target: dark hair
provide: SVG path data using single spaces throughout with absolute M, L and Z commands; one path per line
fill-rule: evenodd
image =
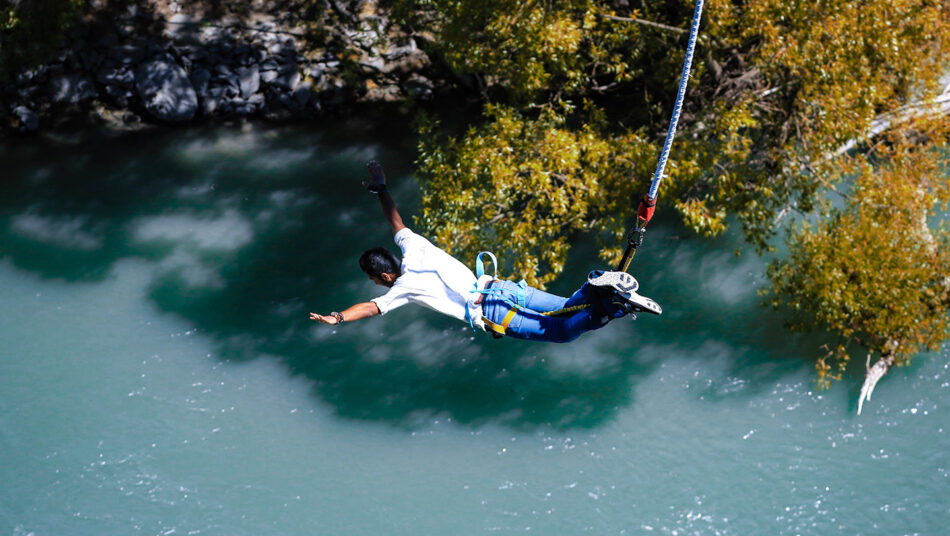
M 390 251 L 382 247 L 377 247 L 368 250 L 363 253 L 359 260 L 360 268 L 368 275 L 377 277 L 384 273 L 390 273 L 397 276 L 401 275 L 400 262 Z

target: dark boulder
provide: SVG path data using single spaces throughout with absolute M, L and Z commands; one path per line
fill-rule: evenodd
M 147 111 L 157 119 L 173 123 L 189 121 L 194 117 L 198 109 L 198 99 L 195 90 L 184 69 L 176 63 L 169 55 L 158 56 L 143 63 L 136 69 L 135 78 L 136 89 Z
M 22 129 L 31 132 L 36 131 L 39 127 L 39 115 L 27 106 L 18 106 L 12 110 L 14 114 L 19 120 Z
M 52 100 L 59 104 L 76 104 L 97 97 L 98 93 L 93 83 L 87 76 L 80 74 L 64 74 L 54 78 L 51 85 L 52 93 Z

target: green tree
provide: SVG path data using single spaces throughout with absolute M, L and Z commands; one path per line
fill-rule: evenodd
M 841 349 L 817 362 L 822 381 L 836 377 L 847 360 L 848 340 L 901 360 L 946 338 L 946 306 L 936 274 L 946 274 L 946 241 L 937 218 L 920 219 L 946 196 L 935 186 L 937 150 L 947 137 L 931 126 L 906 125 L 909 107 L 934 97 L 950 56 L 950 19 L 945 2 L 932 0 L 832 0 L 818 3 L 802 0 L 765 0 L 753 3 L 729 0 L 708 4 L 690 89 L 660 196 L 661 206 L 674 208 L 685 225 L 703 236 L 722 233 L 730 221 L 740 222 L 747 240 L 763 253 L 789 214 L 807 215 L 817 223 L 792 235 L 790 257 L 773 265 L 774 302 L 799 312 L 791 322 L 798 327 L 823 327 L 842 336 Z M 692 1 L 659 1 L 631 10 L 626 2 L 582 0 L 394 0 L 394 11 L 452 70 L 476 80 L 486 109 L 479 123 L 459 137 L 440 137 L 431 123 L 423 135 L 418 163 L 424 191 L 422 223 L 444 247 L 465 255 L 489 245 L 512 259 L 511 270 L 543 284 L 558 274 L 572 234 L 589 228 L 605 238 L 602 257 L 616 261 L 638 197 L 645 192 L 670 111 L 683 57 Z M 846 259 L 836 259 L 872 238 L 895 248 L 890 255 L 873 256 L 873 244 Z M 875 204 L 891 206 L 898 197 L 908 203 L 885 229 L 880 222 L 885 216 Z M 877 314 L 898 288 L 904 293 L 894 303 L 915 304 L 893 314 Z M 873 141 L 882 118 L 901 134 L 882 142 Z M 833 209 L 824 199 L 850 190 L 845 209 Z M 929 265 L 907 264 L 932 244 Z M 854 280 L 869 288 L 858 292 Z
M 535 119 L 528 119 L 510 106 L 489 105 L 486 110 L 489 121 L 468 130 L 463 139 L 444 139 L 436 133 L 437 124 L 429 123 L 424 132 L 418 174 L 423 186 L 421 223 L 441 245 L 462 258 L 473 258 L 477 252 L 488 247 L 505 252 L 503 268 L 535 285 L 542 285 L 552 280 L 562 270 L 572 234 L 599 225 L 621 230 L 626 197 L 635 195 L 629 175 L 644 173 L 656 151 L 638 133 L 604 134 L 603 121 L 591 122 L 578 129 L 567 128 L 565 118 L 552 109 L 543 110 Z
M 800 330 L 817 328 L 831 331 L 839 338 L 817 362 L 818 381 L 824 385 L 841 376 L 857 344 L 881 356 L 881 375 L 894 365 L 904 365 L 922 349 L 937 350 L 950 333 L 950 238 L 946 224 L 947 203 L 950 199 L 950 183 L 939 161 L 946 156 L 921 140 L 948 142 L 948 129 L 943 118 L 905 125 L 887 134 L 864 154 L 848 156 L 840 161 L 837 173 L 855 178 L 842 208 L 832 208 L 815 224 L 805 224 L 789 233 L 789 257 L 772 262 L 768 272 L 773 284 L 771 298 L 773 305 L 791 312 L 790 328 Z
M 703 235 L 723 232 L 729 215 L 739 219 L 751 243 L 764 250 L 776 230 L 776 218 L 793 210 L 809 212 L 828 185 L 822 183 L 823 167 L 835 167 L 834 154 L 849 141 L 866 139 L 874 118 L 933 92 L 950 50 L 950 26 L 943 3 L 923 0 L 804 2 L 771 0 L 750 5 L 737 2 L 710 3 L 698 53 L 706 58 L 695 67 L 694 82 L 661 197 L 676 208 L 687 225 Z M 686 2 L 659 2 L 618 16 L 609 2 L 518 0 L 402 0 L 395 5 L 418 35 L 431 35 L 430 47 L 444 56 L 450 67 L 484 81 L 486 103 L 515 107 L 526 121 L 551 119 L 551 111 L 564 118 L 566 129 L 577 131 L 598 120 L 587 111 L 609 119 L 596 129 L 607 143 L 616 132 L 637 131 L 657 145 L 668 118 L 686 41 L 684 31 L 669 31 L 670 26 L 686 26 L 691 13 Z M 484 191 L 470 199 L 475 206 L 492 198 L 487 182 Z M 442 191 L 431 190 L 432 209 L 438 210 Z M 648 176 L 628 176 L 644 190 Z M 598 104 L 577 109 L 573 104 L 587 99 Z M 618 189 L 615 198 L 627 198 L 630 189 Z M 428 142 L 422 146 L 423 156 L 434 147 Z M 482 131 L 473 128 L 467 135 L 480 136 Z M 666 28 L 642 24 L 647 19 Z M 484 121 L 494 121 L 492 113 L 485 113 Z M 594 226 L 608 235 L 615 230 Z M 582 182 L 585 167 L 576 168 Z M 460 168 L 474 168 L 460 159 Z
M 83 3 L 82 0 L 5 0 L 0 5 L 0 79 L 4 79 L 19 71 L 42 63 L 48 60 L 56 50 Z
M 937 82 L 947 67 L 945 59 L 950 51 L 950 22 L 944 3 L 926 0 L 809 2 L 794 0 L 747 3 L 723 2 L 710 5 L 708 32 L 719 45 L 709 60 L 717 74 L 707 77 L 699 88 L 701 115 L 690 132 L 700 142 L 687 145 L 686 154 L 692 154 L 702 172 L 690 177 L 676 197 L 696 198 L 711 206 L 722 207 L 738 216 L 750 240 L 762 249 L 775 230 L 775 216 L 796 208 L 806 213 L 829 186 L 820 179 L 838 164 L 833 157 L 852 140 L 866 140 L 876 116 L 895 111 L 915 99 L 924 99 L 937 92 Z
M 642 53 L 638 26 L 604 19 L 607 13 L 602 5 L 592 0 L 397 0 L 394 7 L 397 17 L 415 29 L 433 34 L 432 44 L 448 65 L 460 74 L 473 76 L 486 96 L 526 104 L 551 100 L 563 94 L 578 94 L 588 90 L 601 91 L 634 77 L 637 73 L 633 67 Z

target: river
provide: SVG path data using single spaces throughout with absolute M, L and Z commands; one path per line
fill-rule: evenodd
M 822 338 L 785 332 L 780 315 L 760 306 L 764 264 L 731 234 L 713 241 L 694 239 L 673 224 L 674 215 L 658 213 L 632 268 L 644 293 L 664 305 L 663 316 L 623 319 L 565 346 L 494 340 L 453 319 L 410 305 L 380 318 L 336 327 L 310 323 L 307 312 L 337 310 L 381 293 L 356 266 L 361 251 L 379 244 L 396 249 L 375 200 L 360 189 L 366 159 L 381 159 L 404 217 L 418 207 L 419 189 L 411 176 L 412 138 L 401 126 L 336 124 L 309 128 L 207 128 L 148 132 L 116 137 L 80 135 L 0 145 L 0 342 L 0 534 L 13 536 L 133 534 L 158 535 L 469 535 L 484 534 L 711 535 L 946 534 L 950 519 L 950 348 L 924 355 L 887 375 L 860 417 L 855 414 L 862 362 L 829 390 L 816 391 L 812 363 Z M 578 244 L 553 290 L 568 294 L 598 262 L 592 245 Z

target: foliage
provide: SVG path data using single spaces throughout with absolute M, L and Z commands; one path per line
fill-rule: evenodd
M 937 274 L 948 274 L 946 236 L 921 215 L 947 196 L 939 183 L 935 147 L 946 143 L 946 135 L 931 125 L 907 127 L 909 105 L 932 98 L 950 57 L 950 23 L 945 2 L 930 0 L 764 0 L 757 2 L 728 1 L 707 3 L 690 88 L 660 196 L 660 211 L 672 206 L 685 226 L 704 236 L 722 233 L 731 221 L 740 223 L 749 242 L 765 253 L 785 216 L 798 213 L 814 223 L 792 234 L 790 257 L 772 264 L 773 302 L 795 312 L 794 327 L 823 327 L 842 336 L 841 348 L 818 365 L 825 379 L 832 378 L 847 360 L 848 340 L 877 351 L 897 352 L 902 360 L 946 337 L 946 305 Z M 440 244 L 465 255 L 489 247 L 516 261 L 512 268 L 530 280 L 543 283 L 557 275 L 573 234 L 588 228 L 608 239 L 602 257 L 615 261 L 640 195 L 644 194 L 670 116 L 693 3 L 687 0 L 636 3 L 606 0 L 391 0 L 393 11 L 454 71 L 477 81 L 485 111 L 480 124 L 469 128 L 461 138 L 437 136 L 431 123 L 420 146 L 419 173 L 424 180 L 423 223 Z M 847 154 L 849 150 L 870 142 L 875 118 L 886 118 L 898 133 L 864 153 Z M 845 208 L 833 208 L 827 199 L 850 189 Z
M 543 101 L 562 92 L 576 93 L 603 83 L 615 83 L 631 79 L 635 74 L 635 60 L 641 55 L 639 33 L 637 26 L 603 20 L 604 8 L 593 0 L 399 0 L 394 9 L 410 26 L 419 26 L 437 33 L 434 42 L 449 66 L 459 73 L 475 76 L 484 91 L 495 90 L 520 103 Z
M 561 271 L 572 233 L 589 228 L 592 220 L 607 219 L 619 224 L 614 215 L 620 212 L 616 198 L 617 189 L 633 196 L 628 177 L 654 152 L 639 134 L 604 135 L 594 123 L 575 130 L 567 128 L 563 117 L 551 109 L 543 110 L 537 119 L 529 120 L 511 107 L 489 105 L 487 111 L 490 121 L 469 129 L 464 138 L 443 140 L 436 133 L 437 124 L 430 123 L 425 128 L 420 159 L 420 178 L 424 188 L 421 222 L 452 253 L 463 258 L 474 258 L 478 251 L 488 248 L 522 252 L 517 256 L 508 256 L 505 265 L 518 278 L 520 273 L 533 285 L 543 285 Z
M 872 166 L 863 155 L 847 157 L 837 172 L 857 177 L 843 207 L 830 210 L 829 216 L 814 225 L 805 225 L 789 234 L 790 256 L 770 264 L 769 275 L 773 283 L 772 304 L 792 311 L 792 329 L 824 328 L 838 335 L 840 340 L 817 364 L 820 382 L 837 379 L 849 360 L 849 343 L 856 342 L 872 351 L 894 356 L 896 364 L 904 364 L 921 349 L 937 349 L 950 333 L 950 236 L 946 224 L 947 203 L 950 199 L 950 183 L 939 163 L 942 155 L 927 144 L 921 145 L 920 137 L 947 139 L 948 127 L 941 121 L 915 124 L 920 130 L 900 129 L 872 147 L 869 155 L 880 164 Z
M 730 215 L 739 218 L 751 243 L 766 250 L 778 217 L 792 210 L 811 211 L 825 186 L 816 180 L 821 168 L 837 165 L 827 157 L 851 139 L 864 140 L 874 117 L 907 103 L 913 96 L 925 96 L 934 86 L 950 48 L 950 27 L 943 4 L 926 0 L 855 2 L 841 0 L 821 3 L 773 0 L 751 4 L 734 2 L 710 3 L 698 53 L 693 84 L 661 198 L 674 205 L 686 225 L 705 236 L 723 232 Z M 553 106 L 563 117 L 578 99 L 595 99 L 611 120 L 599 130 L 608 144 L 613 130 L 642 129 L 649 134 L 664 132 L 683 54 L 685 34 L 632 22 L 645 20 L 686 27 L 691 14 L 685 2 L 661 2 L 618 16 L 610 3 L 590 0 L 550 1 L 398 0 L 394 7 L 417 32 L 432 35 L 431 45 L 458 72 L 472 75 L 483 82 L 487 101 L 512 106 L 523 111 L 525 121 L 534 120 L 538 106 Z M 566 129 L 583 129 L 591 119 L 580 112 Z M 492 196 L 487 181 L 472 203 Z M 645 190 L 646 176 L 628 177 Z M 438 205 L 442 191 L 432 191 L 428 199 Z M 628 189 L 620 189 L 613 198 L 627 200 Z M 520 256 L 528 252 L 515 248 L 510 253 Z
M 651 84 L 654 77 L 672 81 L 682 61 L 682 50 L 671 54 L 665 43 L 678 41 L 650 27 L 619 20 L 605 3 L 591 0 L 545 1 L 398 0 L 394 5 L 395 12 L 418 33 L 434 32 L 431 44 L 459 74 L 474 77 L 487 100 L 483 124 L 469 129 L 463 140 L 434 136 L 431 128 L 420 146 L 419 173 L 425 184 L 422 222 L 442 246 L 465 255 L 489 246 L 502 249 L 506 258 L 519 259 L 516 269 L 528 280 L 539 284 L 551 280 L 560 272 L 573 232 L 592 228 L 610 239 L 602 255 L 616 261 L 630 208 L 642 193 L 630 176 L 649 177 L 656 152 L 648 144 L 645 130 L 624 128 L 615 121 L 607 122 L 603 110 L 584 98 L 609 96 L 625 83 Z M 658 105 L 638 103 L 631 114 L 648 116 L 658 110 Z M 536 171 L 547 179 L 523 180 Z M 554 204 L 565 198 L 570 201 L 562 211 Z M 640 92 L 652 99 L 652 93 L 641 87 Z M 643 75 L 649 61 L 651 76 Z M 669 9 L 676 16 L 684 16 L 677 9 Z M 639 117 L 631 124 L 645 124 Z
M 0 6 L 0 80 L 25 68 L 40 64 L 48 59 L 56 50 L 83 3 L 82 0 L 5 0 Z
M 713 68 L 723 74 L 707 78 L 699 89 L 703 95 L 702 114 L 692 133 L 701 140 L 687 150 L 706 172 L 687 187 L 693 196 L 699 192 L 713 204 L 726 207 L 740 218 L 750 240 L 762 249 L 773 232 L 776 215 L 796 206 L 807 213 L 826 186 L 815 180 L 822 171 L 815 168 L 837 166 L 832 156 L 850 140 L 865 140 L 875 116 L 896 110 L 914 98 L 925 98 L 935 92 L 937 80 L 947 67 L 945 59 L 950 51 L 950 24 L 945 4 L 928 0 L 811 2 L 794 0 L 749 3 L 723 2 L 710 4 L 708 33 L 719 43 L 713 57 L 725 57 L 724 65 Z M 727 142 L 715 139 L 727 135 Z

